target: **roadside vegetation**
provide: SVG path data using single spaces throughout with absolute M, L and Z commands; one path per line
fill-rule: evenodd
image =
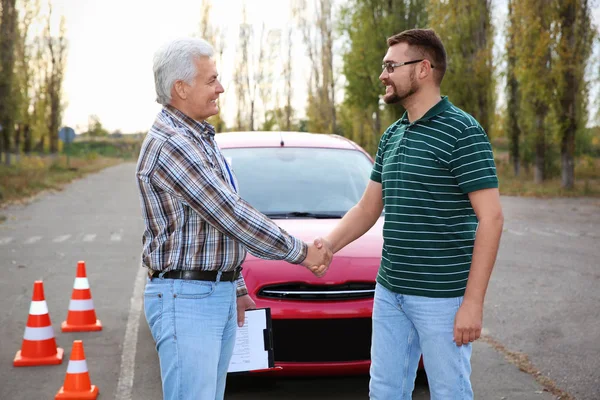
M 73 180 L 118 164 L 124 161 L 134 161 L 139 153 L 140 140 L 124 138 L 120 139 L 107 139 L 100 139 L 77 141 L 69 146 L 68 150 L 56 156 L 48 155 L 22 155 L 13 158 L 11 165 L 0 164 L 0 207 L 10 204 L 26 201 L 41 192 L 48 190 L 59 190 Z

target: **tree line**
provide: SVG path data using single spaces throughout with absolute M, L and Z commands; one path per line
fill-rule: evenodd
M 592 133 L 599 134 L 587 127 L 589 99 L 590 86 L 597 77 L 597 71 L 592 70 L 594 45 L 598 38 L 596 28 L 591 21 L 590 0 L 508 0 L 507 20 L 496 32 L 492 19 L 492 0 L 351 0 L 336 2 L 329 0 L 295 0 L 287 32 L 277 32 L 280 40 L 269 42 L 264 31 L 255 31 L 245 20 L 240 29 L 235 59 L 241 60 L 236 71 L 234 85 L 238 109 L 235 123 L 228 127 L 218 118 L 218 130 L 282 129 L 338 134 L 353 139 L 373 154 L 383 130 L 404 112 L 398 106 L 386 106 L 381 100 L 384 88 L 378 79 L 382 59 L 387 49 L 386 38 L 405 29 L 432 27 L 441 37 L 448 53 L 448 68 L 441 90 L 454 104 L 472 114 L 491 136 L 506 138 L 513 172 L 517 175 L 532 167 L 536 183 L 561 175 L 563 188 L 572 188 L 575 180 L 574 169 L 577 154 L 586 151 Z M 292 70 L 299 64 L 291 59 L 294 36 L 299 37 L 309 60 L 308 82 L 292 81 Z M 304 118 L 296 118 L 290 101 L 294 87 L 306 84 L 307 100 Z M 272 69 L 274 55 L 280 59 L 280 86 L 273 88 Z M 504 43 L 500 56 L 494 54 L 494 40 L 500 36 Z M 224 42 L 213 35 L 205 35 L 222 53 Z M 206 17 L 200 26 L 210 27 L 210 18 Z M 501 108 L 498 104 L 499 94 L 506 99 Z M 261 101 L 262 119 L 255 114 Z M 210 9 L 210 1 L 204 0 L 204 9 Z M 278 53 L 277 45 L 285 50 Z
M 62 94 L 62 85 L 64 78 L 68 45 L 65 35 L 65 21 L 62 17 L 57 33 L 52 26 L 52 5 L 47 3 L 47 9 L 43 10 L 41 0 L 0 0 L 0 131 L 1 143 L 0 160 L 10 166 L 12 154 L 49 151 L 56 154 L 59 148 L 58 133 L 62 120 L 62 114 L 65 106 Z
M 218 130 L 294 130 L 339 134 L 354 140 L 373 154 L 383 130 L 404 112 L 398 107 L 382 103 L 383 86 L 378 79 L 382 59 L 387 49 L 386 38 L 405 29 L 432 27 L 441 37 L 448 53 L 448 68 L 441 90 L 454 104 L 472 114 L 492 137 L 506 137 L 512 168 L 515 175 L 522 174 L 522 169 L 533 169 L 536 183 L 560 175 L 564 188 L 574 187 L 576 155 L 586 151 L 592 130 L 586 126 L 590 118 L 588 110 L 598 104 L 589 104 L 590 86 L 598 76 L 593 50 L 598 38 L 596 27 L 592 24 L 590 0 L 509 0 L 505 25 L 493 27 L 491 0 L 292 0 L 293 7 L 284 29 L 274 30 L 248 22 L 245 4 L 241 10 L 242 20 L 235 45 L 236 62 L 232 81 L 222 97 L 235 96 L 237 106 L 233 123 L 226 124 L 220 115 L 211 120 Z M 51 28 L 52 7 L 41 13 L 41 0 L 0 0 L 0 139 L 2 160 L 9 165 L 11 155 L 36 151 L 58 152 L 58 136 L 64 105 L 61 91 L 68 47 L 63 20 L 57 34 Z M 211 22 L 212 0 L 202 0 L 198 35 L 215 45 L 217 63 L 221 66 L 226 45 L 224 28 Z M 304 114 L 291 103 L 296 91 L 307 92 Z M 503 47 L 500 55 L 494 55 L 494 40 L 502 37 Z M 300 46 L 306 55 L 306 62 L 293 57 Z M 305 68 L 306 81 L 296 79 L 299 68 Z M 506 99 L 499 107 L 499 95 Z

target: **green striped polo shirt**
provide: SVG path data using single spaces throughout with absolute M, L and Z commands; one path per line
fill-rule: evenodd
M 498 180 L 490 142 L 484 130 L 472 116 L 453 105 L 445 96 L 420 119 L 410 123 L 406 114 L 387 129 L 380 140 L 371 179 L 382 184 L 382 189 L 385 217 L 383 232 L 384 242 L 377 282 L 392 291 L 403 294 L 431 297 L 458 297 L 464 294 L 469 273 L 478 221 L 467 194 L 482 189 L 498 187 Z

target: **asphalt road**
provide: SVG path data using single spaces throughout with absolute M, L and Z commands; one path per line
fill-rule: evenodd
M 0 211 L 7 219 L 0 227 L 0 356 L 0 399 L 25 399 L 52 398 L 63 382 L 73 339 L 83 339 L 92 383 L 100 388 L 100 399 L 161 399 L 160 378 L 154 345 L 141 311 L 143 283 L 139 262 L 142 226 L 132 164 L 123 164 L 71 184 L 64 191 L 40 196 L 29 205 L 9 207 Z M 506 221 L 499 258 L 488 292 L 484 323 L 486 334 L 512 352 L 527 356 L 535 368 L 577 399 L 600 400 L 600 292 L 600 199 L 545 200 L 502 197 Z M 229 378 L 226 399 L 366 399 L 368 392 L 368 377 L 305 378 L 301 379 L 260 379 L 256 377 Z M 479 341 L 474 346 L 472 378 L 477 399 L 553 399 L 531 376 L 521 371 L 487 343 Z M 15 368 L 11 365 L 16 352 L 20 348 L 30 303 L 33 281 L 43 278 L 46 298 L 57 343 L 66 350 L 63 364 L 58 366 Z M 60 324 L 66 316 L 78 260 L 85 260 L 96 312 L 105 328 L 100 332 L 60 333 Z M 414 399 L 428 399 L 426 380 L 422 375 L 417 382 Z

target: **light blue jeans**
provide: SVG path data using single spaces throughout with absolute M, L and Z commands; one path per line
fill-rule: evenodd
M 470 380 L 471 369 L 470 362 L 472 345 L 457 346 L 453 341 L 454 318 L 463 298 L 434 298 L 397 294 L 377 283 L 374 300 L 370 379 L 370 400 L 404 400 L 411 399 L 419 361 L 422 354 L 432 400 L 472 400 L 473 396 Z
M 144 304 L 145 316 L 156 344 L 156 348 L 159 356 L 164 400 L 223 400 L 227 373 L 234 346 L 237 329 L 237 314 L 235 286 L 233 282 L 216 282 L 189 280 L 155 278 L 147 282 L 144 295 Z

